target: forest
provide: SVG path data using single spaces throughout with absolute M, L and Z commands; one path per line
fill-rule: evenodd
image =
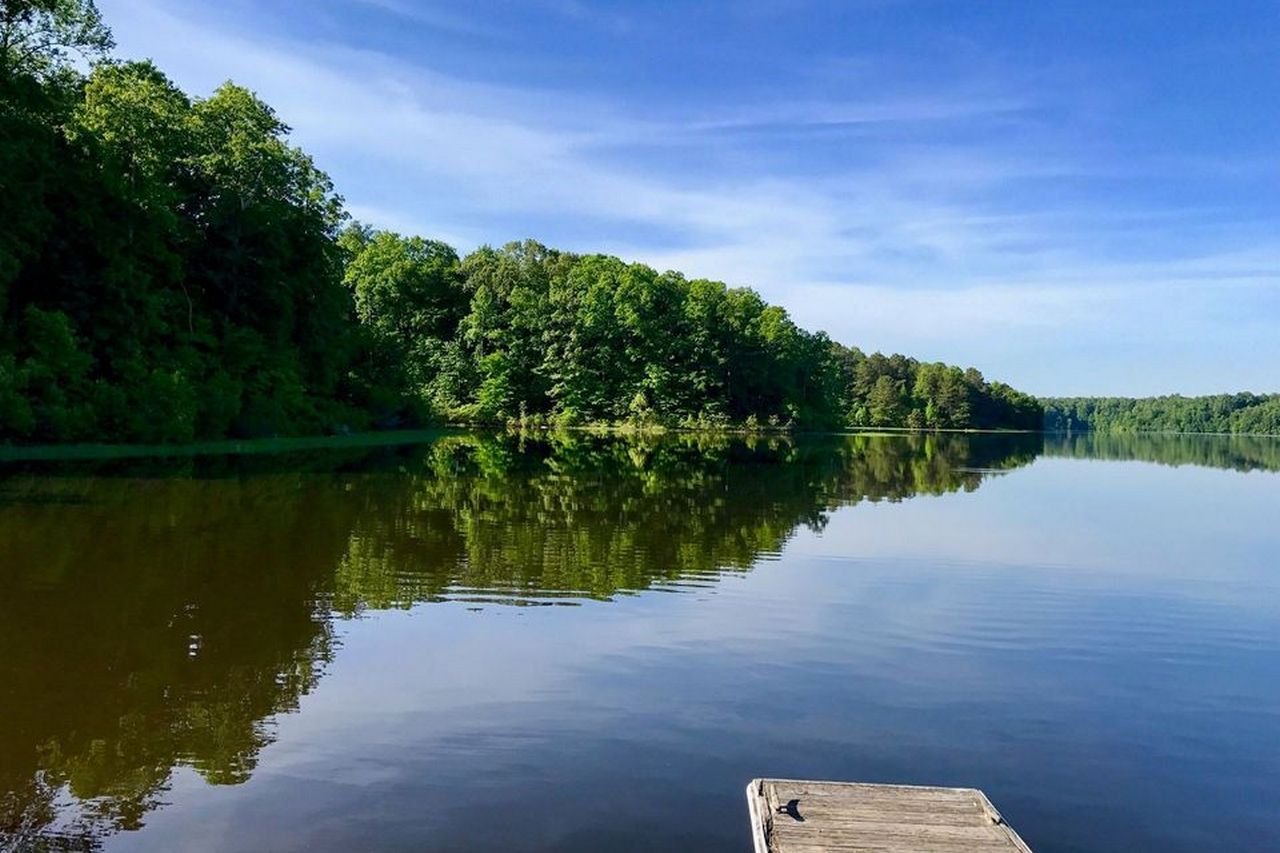
M 1166 432 L 1175 433 L 1216 433 L 1250 435 L 1280 435 L 1280 394 L 1265 395 L 1239 393 L 1196 397 L 1170 396 L 1143 398 L 1070 398 L 1045 400 L 1045 430 L 1052 432 L 1078 432 L 1093 431 L 1104 433 Z
M 189 97 L 151 62 L 111 60 L 112 35 L 91 0 L 0 0 L 0 442 L 181 442 L 215 438 L 338 433 L 439 423 L 615 423 L 696 428 L 821 429 L 855 427 L 1039 429 L 1043 416 L 1039 401 L 969 369 L 863 352 L 802 329 L 754 291 L 599 255 L 561 252 L 528 240 L 462 255 L 439 241 L 375 230 L 350 220 L 328 176 L 289 139 L 289 126 L 250 90 L 229 82 L 205 97 Z

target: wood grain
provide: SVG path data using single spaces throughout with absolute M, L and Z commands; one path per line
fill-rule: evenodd
M 1030 853 L 1029 849 L 981 791 L 974 789 L 770 779 L 755 779 L 748 785 L 747 794 L 756 853 L 816 853 L 820 851 L 863 851 L 867 853 Z

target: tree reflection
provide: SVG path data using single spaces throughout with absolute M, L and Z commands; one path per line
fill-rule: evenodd
M 1142 461 L 1174 466 L 1193 465 L 1246 472 L 1255 470 L 1280 471 L 1280 442 L 1275 437 L 1242 435 L 1214 435 L 1086 432 L 1077 434 L 1059 434 L 1046 436 L 1044 451 L 1047 456 L 1124 461 Z
M 250 470 L 225 459 L 189 459 L 141 470 L 116 463 L 104 473 L 79 467 L 20 471 L 0 483 L 0 681 L 4 696 L 0 742 L 0 842 L 33 849 L 90 849 L 111 832 L 138 828 L 163 798 L 174 767 L 191 767 L 212 784 L 236 784 L 250 777 L 261 748 L 272 740 L 272 716 L 295 709 L 334 655 L 334 620 L 364 611 L 448 599 L 531 604 L 593 600 L 750 569 L 759 559 L 779 552 L 798 526 L 820 529 L 838 506 L 976 488 L 989 470 L 1024 465 L 1040 451 L 1040 440 L 1026 436 L 981 439 L 943 435 L 744 439 L 698 436 L 628 439 L 576 434 L 451 435 L 427 444 L 329 456 L 256 458 Z
M 918 494 L 977 488 L 985 467 L 1020 464 L 1033 459 L 1039 442 L 1027 437 L 977 443 L 960 436 L 858 436 L 796 442 L 778 438 L 755 441 L 700 437 L 624 441 L 582 434 L 559 436 L 455 436 L 433 443 L 412 473 L 396 477 L 395 489 L 364 489 L 365 505 L 335 575 L 334 608 L 340 612 L 401 606 L 448 596 L 535 603 L 568 597 L 602 599 L 662 583 L 751 567 L 762 556 L 777 553 L 799 525 L 821 529 L 831 508 L 864 500 L 897 500 Z

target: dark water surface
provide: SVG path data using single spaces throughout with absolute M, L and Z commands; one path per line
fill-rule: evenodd
M 1280 440 L 1227 438 L 845 437 L 788 440 L 541 438 L 465 434 L 394 447 L 125 461 L 0 463 L 0 849 L 180 851 L 521 850 L 750 850 L 743 785 L 762 775 L 983 787 L 1036 852 L 1280 850 Z

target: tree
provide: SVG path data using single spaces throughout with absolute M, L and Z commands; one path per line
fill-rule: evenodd
M 370 331 L 382 357 L 402 366 L 403 391 L 428 402 L 434 397 L 432 383 L 445 367 L 446 354 L 469 304 L 462 280 L 459 258 L 452 248 L 442 243 L 416 237 L 406 238 L 391 232 L 371 233 L 347 263 L 343 280 L 353 295 L 356 314 L 362 325 Z
M 553 418 L 671 425 L 829 428 L 856 425 L 967 427 L 1025 426 L 1039 419 L 1039 403 L 977 372 L 851 349 L 799 328 L 781 306 L 770 305 L 754 290 L 658 270 L 610 256 L 562 253 L 530 240 L 476 250 L 463 259 L 445 243 L 351 224 L 328 176 L 290 140 L 287 123 L 249 89 L 227 82 L 207 97 L 189 97 L 150 62 L 103 61 L 112 39 L 91 0 L 0 0 L 0 440 L 177 441 L 419 424 L 430 417 L 491 422 Z M 1251 402 L 1222 400 L 1194 406 L 1168 400 L 1128 407 L 1093 406 L 1070 417 L 1129 424 L 1174 423 L 1180 428 L 1263 428 L 1273 414 L 1240 415 Z M 71 58 L 91 62 L 85 75 Z
M 353 293 L 358 318 L 386 341 L 408 353 L 425 338 L 452 338 L 469 302 L 462 285 L 459 257 L 447 244 L 415 237 L 405 238 L 391 232 L 376 233 L 346 267 L 344 281 Z
M 902 391 L 897 382 L 887 375 L 880 375 L 868 396 L 867 404 L 870 426 L 892 426 L 901 425 L 903 413 Z
M 106 159 L 107 174 L 122 177 L 135 202 L 143 206 L 172 207 L 178 180 L 177 170 L 191 146 L 191 104 L 185 95 L 150 61 L 125 63 L 104 63 L 97 66 L 85 85 L 82 98 L 68 131 L 73 142 L 99 145 L 99 154 Z M 160 198 L 150 198 L 147 191 L 164 193 Z
M 49 77 L 63 70 L 69 55 L 74 53 L 87 60 L 99 59 L 114 47 L 114 40 L 92 0 L 0 0 L 0 84 L 6 84 L 17 76 Z
M 479 384 L 486 389 L 484 394 L 473 387 L 475 401 L 486 418 L 514 417 L 522 413 L 545 413 L 551 408 L 550 389 L 556 367 L 549 358 L 549 331 L 555 311 L 550 303 L 552 282 L 560 282 L 577 261 L 577 257 L 550 249 L 534 241 L 512 242 L 499 249 L 483 246 L 463 260 L 464 289 L 472 295 L 471 308 L 460 332 L 459 365 L 474 364 Z M 464 391 L 452 390 L 453 397 L 469 396 Z M 454 373 L 441 379 L 453 383 Z M 501 350 L 503 358 L 489 358 Z

